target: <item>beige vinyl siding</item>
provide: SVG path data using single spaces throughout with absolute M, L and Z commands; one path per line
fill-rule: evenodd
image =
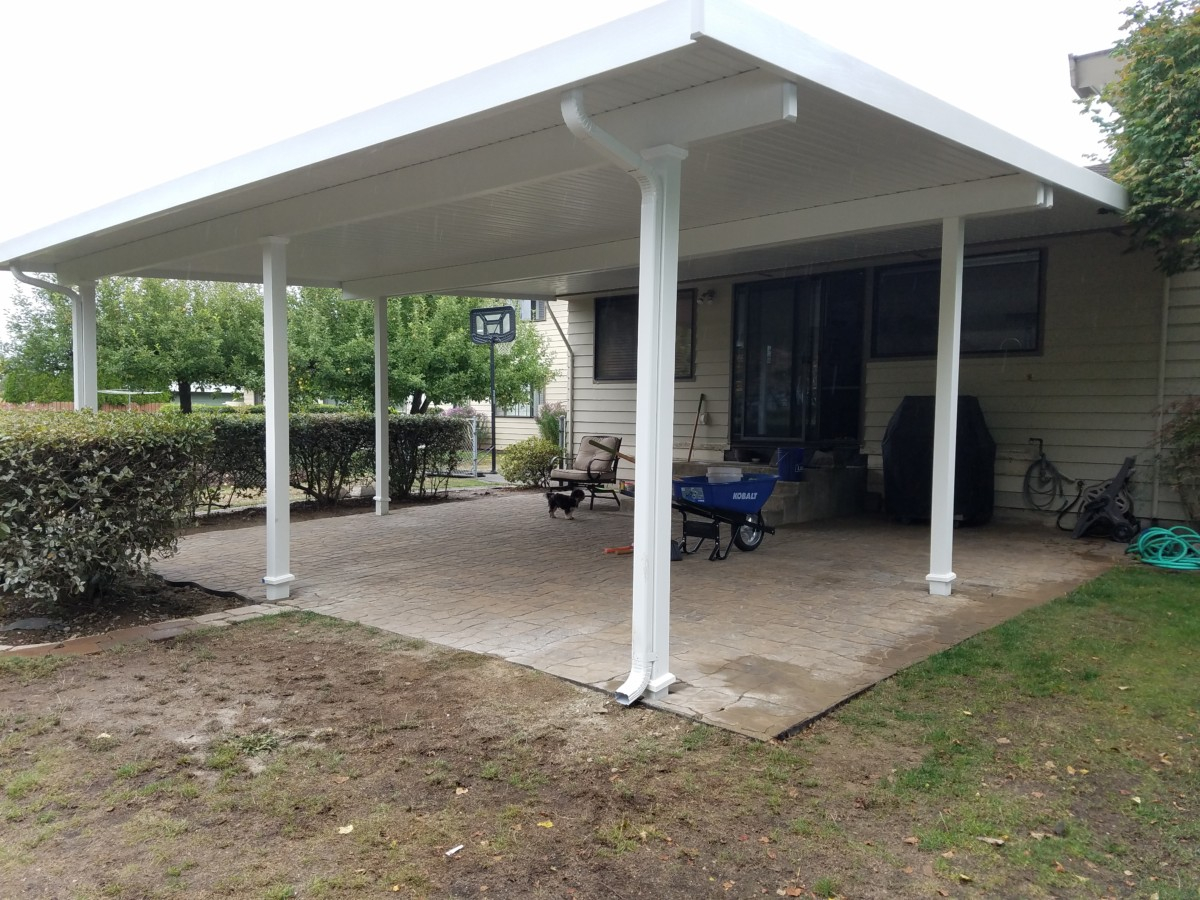
M 731 312 L 731 291 L 728 284 L 705 282 L 680 285 L 697 290 L 698 296 L 711 289 L 715 291 L 715 300 L 697 302 L 696 315 L 695 378 L 675 382 L 673 425 L 674 455 L 676 459 L 687 459 L 700 396 L 705 395 L 705 411 L 709 414 L 710 424 L 696 427 L 693 461 L 720 461 L 728 447 L 730 371 L 729 327 Z M 593 297 L 570 299 L 569 338 L 576 354 L 575 413 L 573 428 L 575 443 L 581 435 L 597 433 L 620 435 L 623 439 L 622 451 L 636 456 L 635 430 L 636 384 L 632 381 L 593 381 L 594 319 Z
M 564 409 L 567 405 L 568 393 L 567 382 L 570 364 L 570 357 L 566 346 L 548 313 L 546 320 L 534 322 L 534 326 L 541 335 L 553 358 L 551 363 L 556 373 L 544 390 L 544 402 L 548 404 L 561 403 Z M 497 447 L 504 448 L 511 444 L 539 434 L 535 418 L 497 415 L 496 421 Z M 551 310 L 566 333 L 568 325 L 568 303 L 561 301 L 553 301 Z M 490 416 L 490 403 L 486 400 L 473 406 L 484 417 Z
M 1040 355 L 962 359 L 959 393 L 977 396 L 997 447 L 995 496 L 998 509 L 1025 510 L 1021 492 L 1023 476 L 1036 451 L 1029 438 L 1042 438 L 1048 457 L 1069 477 L 1097 483 L 1114 475 L 1126 455 L 1138 456 L 1139 466 L 1134 496 L 1136 513 L 1142 518 L 1151 515 L 1153 455 L 1150 445 L 1156 425 L 1162 280 L 1147 256 L 1125 254 L 1125 238 L 1106 234 L 1053 241 L 1046 245 L 1046 305 Z M 889 419 L 903 395 L 934 393 L 934 361 L 871 361 L 867 362 L 864 446 L 873 466 L 881 466 L 881 441 Z M 1181 514 L 1173 496 L 1161 498 L 1160 515 L 1175 519 Z
M 960 393 L 977 396 L 997 447 L 995 497 L 998 510 L 1026 511 L 1021 489 L 1024 472 L 1035 456 L 1030 438 L 1042 438 L 1048 455 L 1066 476 L 1094 484 L 1112 477 L 1128 454 L 1139 458 L 1134 491 L 1135 513 L 1144 520 L 1153 515 L 1154 434 L 1157 429 L 1164 280 L 1148 255 L 1127 253 L 1127 238 L 1117 234 L 1100 233 L 997 248 L 971 247 L 969 253 L 1043 248 L 1046 252 L 1045 305 L 1041 350 L 1038 354 L 963 358 L 960 374 Z M 674 458 L 685 459 L 700 392 L 704 392 L 711 424 L 698 427 L 694 460 L 718 461 L 729 444 L 731 298 L 734 280 L 690 284 L 700 293 L 713 288 L 717 299 L 697 306 L 696 380 L 676 382 L 674 414 Z M 570 299 L 570 340 L 576 350 L 575 435 L 598 432 L 620 434 L 634 455 L 635 383 L 592 381 L 593 303 L 588 297 Z M 882 438 L 889 419 L 905 394 L 934 394 L 934 360 L 872 360 L 868 357 L 864 367 L 863 449 L 879 483 Z M 1165 361 L 1165 395 L 1167 402 L 1200 391 L 1200 274 L 1192 273 L 1172 279 Z M 1165 521 L 1180 521 L 1185 516 L 1173 488 L 1160 488 L 1157 515 Z

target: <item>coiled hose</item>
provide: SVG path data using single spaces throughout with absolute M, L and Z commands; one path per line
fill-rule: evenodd
M 1169 529 L 1161 528 L 1151 528 L 1145 531 L 1127 548 L 1126 552 L 1138 556 L 1143 562 L 1159 567 L 1178 570 L 1200 570 L 1200 535 L 1193 529 L 1183 526 L 1177 526 Z

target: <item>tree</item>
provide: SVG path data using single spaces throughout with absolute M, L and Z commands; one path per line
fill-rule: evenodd
M 406 402 L 411 413 L 422 413 L 432 405 L 461 405 L 489 397 L 490 390 L 489 348 L 471 343 L 469 336 L 469 309 L 493 303 L 472 298 L 425 295 L 393 298 L 389 303 L 389 392 L 396 402 Z M 303 288 L 293 298 L 289 312 L 289 343 L 290 389 L 296 403 L 323 398 L 370 407 L 374 392 L 374 333 L 372 304 L 342 299 L 336 290 Z M 542 388 L 553 374 L 544 342 L 530 323 L 521 323 L 511 348 L 496 355 L 497 401 L 502 407 L 528 400 L 530 388 Z
M 71 345 L 71 301 L 62 295 L 35 289 L 29 294 L 19 287 L 11 298 L 13 311 L 8 324 L 10 339 L 0 350 L 4 358 L 3 399 L 11 403 L 70 401 L 73 396 L 73 369 Z
M 262 384 L 262 298 L 257 287 L 236 284 L 147 279 L 111 278 L 98 285 L 98 343 L 105 348 L 102 380 L 121 382 L 122 387 L 165 392 L 173 381 L 177 384 L 182 412 L 190 412 L 192 388 L 226 383 L 245 388 Z
M 1134 245 L 1154 251 L 1161 269 L 1169 275 L 1200 265 L 1200 166 L 1196 158 L 1200 140 L 1200 0 L 1166 0 L 1151 5 L 1140 1 L 1126 11 L 1125 36 L 1112 52 L 1125 61 L 1116 79 L 1103 90 L 1099 99 L 1112 109 L 1106 116 L 1096 113 L 1094 101 L 1089 104 L 1112 152 L 1111 176 L 1129 191 L 1131 204 L 1125 220 L 1132 226 Z

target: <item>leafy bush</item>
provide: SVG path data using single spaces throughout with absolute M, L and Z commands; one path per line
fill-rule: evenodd
M 213 412 L 193 413 L 197 418 L 203 417 L 211 430 L 213 439 L 206 452 L 195 461 L 195 488 L 191 505 L 192 516 L 201 505 L 209 512 L 218 507 L 228 507 L 235 498 L 256 496 L 266 489 L 265 417 L 262 413 L 222 414 L 217 407 Z
M 546 486 L 554 459 L 560 454 L 559 446 L 541 437 L 531 437 L 508 446 L 499 464 L 499 471 L 506 481 L 519 484 L 535 486 Z
M 560 432 L 560 418 L 566 414 L 565 406 L 559 402 L 554 404 L 544 404 L 539 410 L 536 418 L 539 431 L 542 437 L 562 449 L 562 436 Z
M 178 527 L 186 516 L 193 485 L 194 461 L 206 451 L 212 435 L 203 418 L 166 414 L 61 412 L 53 413 L 0 413 L 0 595 L 19 596 L 34 606 L 50 606 L 76 596 L 92 597 L 117 577 L 145 570 L 151 555 L 174 552 Z
M 1176 489 L 1190 521 L 1194 523 L 1200 520 L 1200 396 L 1190 396 L 1167 407 L 1169 418 L 1156 436 L 1156 443 L 1162 445 L 1163 473 Z
M 390 473 L 389 496 L 392 500 L 409 499 L 416 484 L 419 498 L 434 495 L 447 486 L 450 472 L 456 467 L 459 457 L 469 445 L 470 439 L 465 418 L 453 416 L 429 415 L 392 415 L 389 419 L 389 437 Z
M 342 499 L 344 490 L 352 482 L 368 475 L 373 466 L 374 421 L 372 415 L 332 413 L 319 415 L 293 414 L 289 418 L 290 438 L 290 483 L 300 489 L 320 507 L 334 506 Z

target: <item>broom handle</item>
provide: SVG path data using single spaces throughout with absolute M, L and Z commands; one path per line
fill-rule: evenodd
M 690 463 L 692 457 L 697 430 L 702 408 L 705 400 L 705 395 L 701 392 L 696 413 L 687 460 Z

